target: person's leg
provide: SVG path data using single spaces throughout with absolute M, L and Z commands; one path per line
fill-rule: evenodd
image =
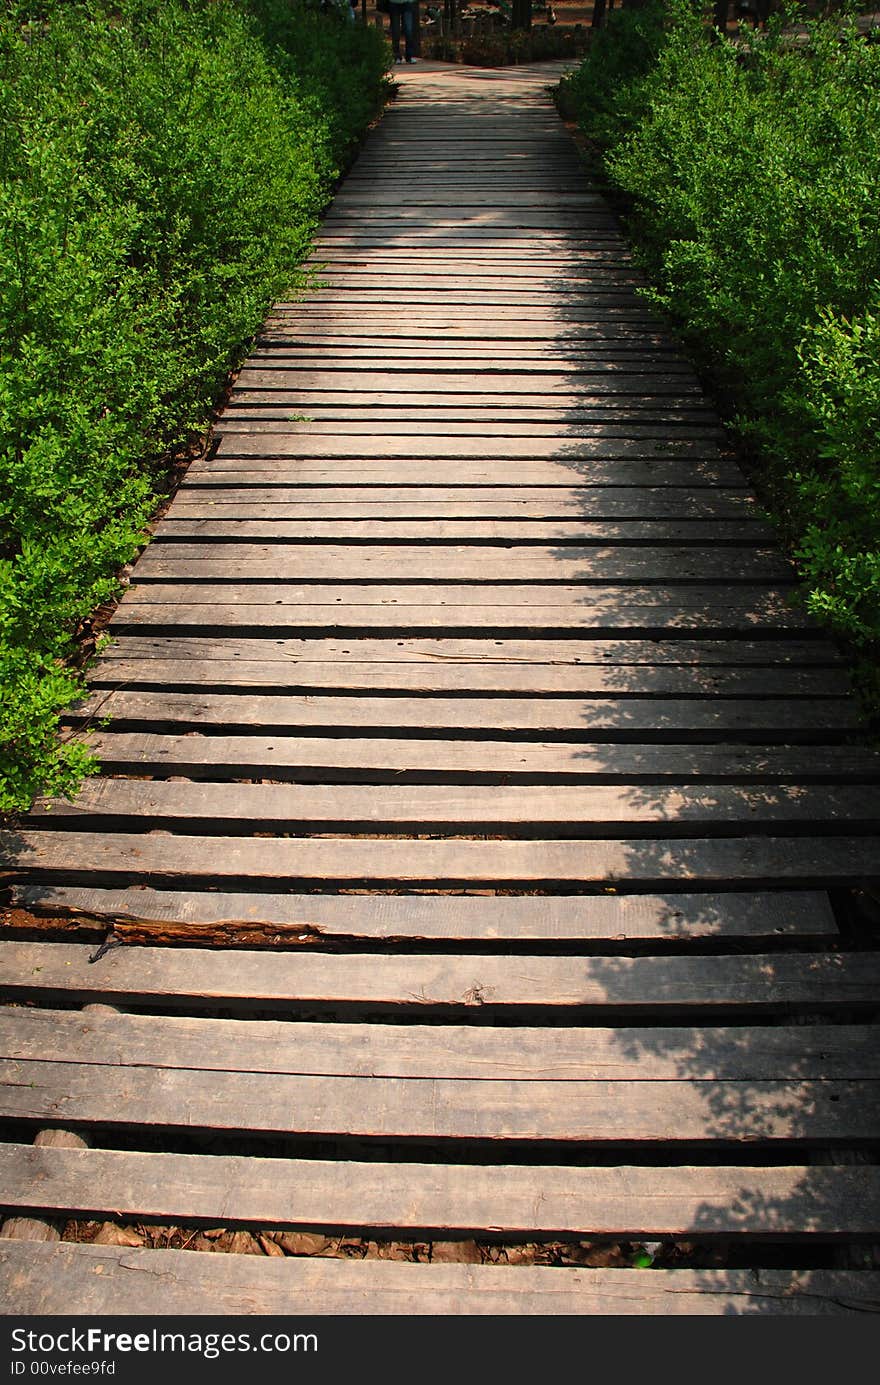
M 405 43 L 405 56 L 407 62 L 411 62 L 414 57 L 415 9 L 414 3 L 407 3 L 403 8 L 403 20 Z
M 390 22 L 392 47 L 395 61 L 400 61 L 400 47 L 402 8 L 399 4 L 390 4 Z

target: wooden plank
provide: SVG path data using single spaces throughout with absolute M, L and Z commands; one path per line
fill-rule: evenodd
M 307 655 L 247 660 L 227 650 L 227 657 L 194 658 L 179 650 L 166 659 L 151 657 L 145 660 L 103 656 L 90 672 L 90 687 L 103 690 L 100 697 L 90 699 L 88 706 L 97 717 L 105 714 L 104 691 L 151 687 L 180 691 L 231 691 L 248 688 L 254 691 L 342 691 L 477 694 L 600 694 L 703 697 L 844 697 L 850 693 L 849 679 L 842 670 L 818 668 L 715 668 L 696 666 L 590 665 L 522 664 L 500 660 L 483 665 L 452 652 L 423 660 L 379 662 L 381 656 L 359 658 L 357 647 L 349 651 L 351 658 L 310 663 Z M 76 707 L 66 713 L 66 720 L 81 718 L 82 708 Z
M 563 413 L 570 419 L 600 412 L 608 416 L 662 416 L 670 410 L 704 414 L 705 405 L 701 396 L 648 392 L 616 396 L 580 391 L 549 398 L 537 385 L 532 391 L 510 396 L 502 390 L 495 393 L 439 390 L 427 384 L 419 392 L 400 392 L 395 381 L 372 389 L 354 388 L 344 380 L 325 379 L 323 384 L 286 389 L 237 387 L 232 397 L 233 406 L 287 405 L 291 412 L 309 418 L 319 406 L 354 406 L 375 416 L 379 408 L 390 408 L 398 415 L 404 410 L 454 409 L 457 417 L 462 409 L 477 409 L 503 417 L 514 412 L 525 418 L 541 416 L 545 411 Z
M 500 369 L 480 376 L 479 392 L 484 398 L 497 393 L 507 396 L 530 393 L 578 395 L 672 395 L 678 397 L 699 393 L 699 385 L 678 373 L 662 374 L 658 372 L 606 373 L 573 368 L 568 370 L 560 368 L 554 372 L 531 373 Z M 417 393 L 472 394 L 474 390 L 474 370 L 464 367 L 461 372 L 404 369 L 390 373 L 383 370 L 349 368 L 339 372 L 340 382 L 362 391 L 382 392 L 391 389 L 400 394 Z M 254 390 L 264 389 L 285 390 L 294 396 L 310 389 L 325 390 L 332 388 L 332 371 L 305 368 L 267 370 L 264 366 L 254 367 L 244 366 L 238 377 L 239 388 Z
M 392 303 L 385 303 L 378 314 L 371 303 L 353 301 L 347 296 L 317 303 L 313 298 L 285 309 L 283 305 L 275 309 L 276 316 L 299 321 L 317 320 L 329 323 L 343 318 L 371 323 L 396 317 L 407 329 L 414 323 L 429 322 L 435 325 L 468 323 L 477 328 L 485 318 L 478 305 L 433 300 L 423 304 L 403 303 L 399 297 Z M 620 329 L 637 334 L 641 328 L 656 333 L 663 329 L 659 315 L 646 305 L 630 308 L 607 308 L 601 314 L 595 309 L 573 302 L 568 304 L 493 304 L 492 318 L 504 324 L 510 318 L 517 323 L 538 322 L 563 333 L 582 324 L 602 330 Z M 531 258 L 533 252 L 540 247 L 534 243 L 519 248 L 523 256 Z M 519 247 L 506 245 L 497 249 L 497 254 L 505 256 Z M 577 257 L 583 247 L 575 247 L 572 252 Z
M 240 428 L 233 439 L 224 436 L 220 449 L 208 465 L 221 464 L 220 458 L 231 456 L 296 456 L 312 461 L 325 458 L 354 459 L 359 463 L 375 458 L 380 466 L 396 458 L 453 458 L 484 463 L 495 457 L 507 462 L 520 458 L 530 463 L 544 459 L 562 461 L 583 458 L 642 460 L 659 457 L 664 463 L 690 457 L 700 462 L 717 459 L 720 454 L 714 440 L 682 430 L 677 435 L 668 427 L 663 437 L 656 428 L 653 436 L 637 438 L 613 435 L 597 427 L 592 437 L 550 430 L 520 436 L 510 433 L 506 424 L 500 435 L 417 429 L 358 433 L 318 431 L 294 420 L 283 433 L 257 426 L 250 432 Z M 742 479 L 742 472 L 736 467 L 726 470 Z M 514 483 L 520 467 L 515 467 L 509 485 Z
M 347 403 L 323 403 L 310 397 L 307 419 L 312 423 L 323 421 L 344 426 L 351 421 L 367 425 L 374 431 L 376 423 L 434 426 L 450 423 L 476 424 L 493 422 L 501 428 L 514 425 L 555 426 L 561 424 L 626 428 L 627 435 L 638 436 L 640 426 L 673 430 L 681 428 L 709 435 L 713 429 L 713 414 L 698 400 L 678 402 L 665 399 L 658 403 L 650 399 L 622 401 L 611 398 L 579 402 L 568 406 L 542 402 L 539 395 L 523 404 L 498 399 L 492 403 L 443 398 L 432 401 L 411 396 L 391 407 L 373 402 L 373 395 L 362 399 L 354 394 Z M 293 421 L 295 416 L 302 418 L 301 410 L 276 405 L 273 399 L 252 405 L 238 393 L 231 398 L 223 417 L 225 422 L 240 419 Z
M 564 775 L 568 780 L 635 785 L 659 783 L 826 783 L 830 782 L 877 783 L 879 752 L 857 746 L 835 745 L 659 744 L 535 742 L 530 740 L 490 740 L 344 737 L 222 736 L 93 732 L 87 742 L 103 764 L 117 772 L 182 774 L 199 779 L 224 775 L 285 780 L 328 771 L 344 780 L 387 776 L 399 782 L 404 776 L 417 781 L 434 775 L 503 782 L 525 776 L 535 780 Z
M 718 699 L 712 696 L 698 699 L 611 697 L 590 700 L 570 698 L 501 698 L 301 695 L 156 693 L 121 691 L 92 697 L 70 719 L 109 717 L 124 724 L 143 724 L 156 730 L 169 725 L 224 730 L 234 734 L 242 729 L 291 732 L 310 726 L 341 734 L 346 731 L 439 732 L 451 735 L 514 732 L 574 736 L 616 732 L 629 741 L 647 735 L 657 739 L 696 732 L 735 737 L 748 733 L 785 736 L 846 731 L 860 726 L 855 703 L 837 698 Z M 863 815 L 869 816 L 880 805 L 862 790 Z M 812 803 L 818 812 L 820 794 Z M 793 788 L 792 803 L 800 790 Z
M 472 246 L 489 247 L 498 253 L 511 250 L 529 254 L 533 249 L 558 252 L 573 251 L 605 244 L 612 248 L 622 244 L 620 237 L 612 230 L 595 224 L 588 228 L 547 228 L 542 234 L 538 228 L 498 228 L 476 225 L 449 228 L 445 238 L 447 254 L 465 248 L 469 254 Z M 325 228 L 316 248 L 319 254 L 331 246 L 362 250 L 375 246 L 386 246 L 392 234 L 396 246 L 402 249 L 419 246 L 435 249 L 437 233 L 436 227 L 414 225 L 402 226 L 393 230 L 376 225 L 361 229 L 348 225 L 334 228 Z
M 493 209 L 529 207 L 546 208 L 549 199 L 543 191 L 507 191 L 488 187 L 460 193 L 461 205 L 471 208 L 487 206 Z M 356 215 L 361 209 L 365 211 L 388 210 L 384 193 L 369 185 L 362 187 L 359 180 L 353 183 L 346 181 L 333 198 L 333 210 Z M 412 190 L 408 208 L 454 208 L 456 204 L 456 193 L 421 182 Z M 567 209 L 605 207 L 607 203 L 597 191 L 573 189 L 565 191 L 560 187 L 555 193 L 553 202 Z M 410 124 L 409 139 L 402 141 L 404 147 L 410 147 L 411 142 L 419 140 L 419 135 Z M 474 129 L 468 136 L 478 142 L 482 134 Z M 437 137 L 437 133 L 433 131 L 425 136 L 430 145 Z M 462 125 L 451 129 L 462 133 L 466 132 L 466 126 Z M 432 213 L 426 213 L 425 220 L 430 219 Z M 547 125 L 547 131 L 551 131 L 553 126 Z
M 171 835 L 164 833 L 115 833 L 110 837 L 79 830 L 46 830 L 0 831 L 0 864 L 6 872 L 39 876 L 66 874 L 75 880 L 97 875 L 125 876 L 179 884 L 188 881 L 302 881 L 322 885 L 357 886 L 373 884 L 394 888 L 462 888 L 476 886 L 557 889 L 614 886 L 664 890 L 692 881 L 698 888 L 776 886 L 818 888 L 870 885 L 880 879 L 880 854 L 877 838 L 865 836 L 598 840 L 474 840 L 457 838 L 420 840 L 354 837 L 341 839 Z
M 418 1231 L 428 1238 L 446 1232 L 481 1234 L 486 1226 L 511 1237 L 609 1235 L 638 1239 L 717 1236 L 838 1240 L 875 1234 L 880 1228 L 880 1171 L 876 1168 L 745 1167 L 589 1168 L 553 1166 L 531 1169 L 516 1165 L 464 1166 L 407 1163 L 405 1198 L 399 1194 L 401 1164 L 180 1155 L 112 1150 L 48 1150 L 11 1144 L 0 1146 L 0 1174 L 6 1206 L 136 1221 L 260 1226 L 382 1235 Z
M 732 1014 L 747 1014 L 750 1023 L 803 1011 L 829 1015 L 877 1006 L 880 989 L 880 956 L 875 952 L 636 956 L 406 955 L 376 954 L 366 964 L 363 955 L 323 953 L 310 949 L 275 951 L 123 946 L 111 948 L 96 962 L 94 944 L 11 942 L 0 940 L 0 974 L 8 998 L 137 1004 L 264 1011 L 279 1008 L 289 1020 L 292 1006 L 367 1006 L 415 1017 L 433 1008 L 442 1014 L 547 1011 L 594 1014 L 598 1020 L 619 1016 L 653 1024 L 692 1013 L 711 1023 L 721 1023 Z
M 209 630 L 225 627 L 290 634 L 296 631 L 406 631 L 424 633 L 488 630 L 520 632 L 627 631 L 636 634 L 696 629 L 720 634 L 751 633 L 759 627 L 768 632 L 801 632 L 813 627 L 807 614 L 790 606 L 784 591 L 762 588 L 650 590 L 607 587 L 544 589 L 540 606 L 524 599 L 530 588 L 452 588 L 426 584 L 424 588 L 390 587 L 276 587 L 270 596 L 257 587 L 164 585 L 157 583 L 131 589 L 117 609 L 112 629 Z M 520 601 L 505 601 L 508 596 L 520 596 Z
M 295 313 L 274 315 L 260 331 L 251 356 L 256 360 L 296 359 L 303 356 L 325 360 L 337 355 L 353 359 L 365 359 L 371 352 L 374 362 L 379 353 L 392 351 L 396 360 L 408 354 L 432 362 L 467 359 L 482 361 L 486 358 L 486 341 L 476 328 L 468 334 L 461 327 L 452 338 L 441 328 L 432 332 L 424 327 L 408 336 L 405 324 L 396 323 L 391 329 L 378 313 L 377 320 L 348 322 L 342 331 L 338 317 L 322 325 L 315 319 L 304 321 Z M 671 338 L 660 338 L 656 333 L 610 334 L 602 338 L 586 331 L 569 336 L 553 331 L 550 323 L 531 336 L 498 337 L 492 360 L 593 362 L 620 367 L 626 363 L 667 364 L 681 370 L 693 369 Z
M 546 582 L 538 587 L 527 582 L 434 580 L 393 582 L 347 581 L 344 574 L 325 570 L 325 580 L 267 582 L 217 578 L 199 582 L 197 570 L 178 580 L 139 581 L 137 572 L 120 606 L 118 619 L 131 618 L 131 607 L 167 607 L 169 621 L 177 620 L 176 609 L 194 606 L 233 608 L 240 605 L 250 607 L 252 624 L 290 622 L 285 607 L 296 611 L 296 620 L 306 625 L 309 611 L 329 607 L 335 618 L 350 619 L 351 609 L 397 607 L 398 620 L 438 619 L 439 609 L 448 611 L 448 622 L 479 619 L 483 624 L 549 625 L 563 621 L 586 627 L 592 624 L 616 626 L 652 613 L 662 622 L 691 616 L 710 624 L 725 619 L 753 626 L 778 623 L 806 630 L 813 628 L 810 617 L 794 606 L 798 593 L 791 585 L 762 582 L 684 584 L 605 582 Z M 479 609 L 480 616 L 467 615 L 470 608 Z
M 676 350 L 667 336 L 649 328 L 633 327 L 625 321 L 595 322 L 584 318 L 569 324 L 554 320 L 500 316 L 482 324 L 456 313 L 455 320 L 438 322 L 429 314 L 404 312 L 387 303 L 370 313 L 353 306 L 348 312 L 340 306 L 327 307 L 319 313 L 311 313 L 304 304 L 285 312 L 277 304 L 264 321 L 258 340 L 268 342 L 307 339 L 320 342 L 340 337 L 343 342 L 353 339 L 386 341 L 447 344 L 453 351 L 459 342 L 507 342 L 509 351 L 521 350 L 524 341 L 539 350 L 542 342 L 558 348 L 628 351 L 642 351 L 646 348 Z M 694 407 L 710 408 L 705 401 L 694 401 Z
M 195 823 L 223 825 L 235 832 L 273 825 L 274 830 L 367 832 L 377 830 L 419 832 L 500 831 L 515 835 L 610 836 L 628 833 L 736 836 L 796 830 L 812 832 L 871 831 L 880 816 L 880 787 L 779 786 L 737 787 L 724 785 L 644 790 L 617 786 L 385 786 L 380 795 L 372 785 L 199 784 L 100 779 L 85 782 L 73 805 L 62 799 L 39 799 L 33 807 L 32 818 L 79 819 L 86 830 L 94 830 L 93 816 L 117 826 L 129 819 L 149 819 L 154 826 L 178 826 L 191 832 Z M 161 726 L 161 716 L 144 718 L 149 726 Z
M 562 639 L 558 640 L 409 638 L 401 640 L 364 637 L 356 640 L 312 639 L 245 639 L 236 641 L 235 651 L 238 657 L 260 662 L 323 661 L 335 662 L 360 661 L 394 662 L 487 664 L 619 669 L 625 678 L 625 665 L 664 668 L 686 666 L 708 679 L 720 676 L 725 669 L 754 668 L 768 671 L 775 667 L 799 674 L 823 666 L 843 667 L 838 647 L 825 638 L 764 640 L 746 639 L 705 641 L 682 638 L 660 642 L 636 639 L 616 640 Z M 227 643 L 208 637 L 169 637 L 119 636 L 111 642 L 101 656 L 104 661 L 119 657 L 141 661 L 159 658 L 212 659 L 230 657 Z
M 642 520 L 593 522 L 532 519 L 512 520 L 377 520 L 366 517 L 342 522 L 330 520 L 277 521 L 272 504 L 265 505 L 263 519 L 235 519 L 235 509 L 221 509 L 226 500 L 220 495 L 185 505 L 178 516 L 177 508 L 155 524 L 153 543 L 197 539 L 341 544 L 433 541 L 508 544 L 646 544 L 656 549 L 666 545 L 707 545 L 711 547 L 751 547 L 768 543 L 773 532 L 759 520 L 725 521 L 658 521 Z
M 377 431 L 375 422 L 337 422 L 303 421 L 296 417 L 267 418 L 264 409 L 251 421 L 246 410 L 238 418 L 227 410 L 214 435 L 229 434 L 231 419 L 233 432 L 286 432 L 310 441 L 322 438 L 321 447 L 354 449 L 350 456 L 360 457 L 372 447 L 384 458 L 394 453 L 398 443 L 387 440 L 403 438 L 403 447 L 428 446 L 434 438 L 442 448 L 471 449 L 471 456 L 479 457 L 479 438 L 493 439 L 485 445 L 505 454 L 521 446 L 528 458 L 538 457 L 545 443 L 566 454 L 582 443 L 597 453 L 605 453 L 608 446 L 623 447 L 638 457 L 643 446 L 658 456 L 687 452 L 702 457 L 715 453 L 715 444 L 721 439 L 716 428 L 688 423 L 677 428 L 668 422 L 581 422 L 577 428 L 564 428 L 550 422 L 507 422 L 502 418 L 486 418 L 484 434 L 475 422 L 443 421 L 442 425 L 420 420 L 419 426 L 396 418 Z M 310 445 L 309 456 L 316 456 Z
M 394 436 L 474 439 L 485 438 L 554 439 L 564 446 L 586 439 L 630 439 L 649 438 L 666 444 L 666 451 L 681 438 L 686 442 L 696 440 L 715 443 L 721 440 L 720 430 L 711 422 L 689 423 L 677 429 L 668 422 L 591 422 L 587 420 L 567 428 L 554 421 L 505 421 L 504 417 L 491 417 L 480 423 L 455 420 L 440 422 L 420 422 L 418 429 L 409 421 L 393 418 L 384 423 L 382 433 L 385 438 Z M 310 437 L 345 438 L 371 438 L 376 435 L 375 420 L 354 418 L 348 421 L 310 420 L 306 423 L 292 419 L 293 431 L 302 431 Z M 216 429 L 223 431 L 229 417 L 228 409 Z M 265 416 L 262 410 L 254 423 L 255 428 L 261 426 Z
M 480 359 L 480 380 L 501 372 L 529 375 L 556 374 L 599 375 L 675 376 L 690 381 L 695 378 L 692 366 L 683 358 L 668 350 L 613 353 L 606 350 L 579 351 L 567 342 L 562 350 L 554 354 L 520 347 L 519 352 L 501 356 L 492 355 L 489 370 L 482 369 L 486 358 L 485 346 Z M 329 372 L 376 370 L 377 351 L 344 343 L 325 351 L 300 345 L 293 349 L 262 344 L 254 348 L 248 359 L 247 369 L 268 373 L 325 370 Z M 441 370 L 458 373 L 474 366 L 474 355 L 466 356 L 455 347 L 438 350 L 434 343 L 404 348 L 393 337 L 385 339 L 381 351 L 382 369 L 388 373 Z
M 532 461 L 496 458 L 481 461 L 435 456 L 433 460 L 410 461 L 403 457 L 348 459 L 347 463 L 297 457 L 296 448 L 288 457 L 286 435 L 260 437 L 238 436 L 231 438 L 223 451 L 206 462 L 193 462 L 187 480 L 199 480 L 206 473 L 225 484 L 237 484 L 225 474 L 249 473 L 251 485 L 260 483 L 265 472 L 270 484 L 339 486 L 478 487 L 517 487 L 540 488 L 557 485 L 578 489 L 578 483 L 596 486 L 682 487 L 703 486 L 736 488 L 745 484 L 741 471 L 734 464 L 708 459 L 647 458 L 613 459 L 570 457 Z
M 617 484 L 609 487 L 567 485 L 536 487 L 505 486 L 460 488 L 445 486 L 382 486 L 297 484 L 294 473 L 263 472 L 256 482 L 252 470 L 236 472 L 205 472 L 190 477 L 174 499 L 173 516 L 184 518 L 194 510 L 200 515 L 208 505 L 218 517 L 291 519 L 328 517 L 359 520 L 391 518 L 445 519 L 494 518 L 594 520 L 607 519 L 694 521 L 750 520 L 758 513 L 754 496 L 745 489 L 640 487 Z
M 148 938 L 183 936 L 196 943 L 200 931 L 219 942 L 263 937 L 272 943 L 329 940 L 398 942 L 432 939 L 459 944 L 499 944 L 506 940 L 547 944 L 572 941 L 623 948 L 634 943 L 674 944 L 712 939 L 733 939 L 753 944 L 795 936 L 802 939 L 834 937 L 838 929 L 826 894 L 800 891 L 680 895 L 508 896 L 447 896 L 244 894 L 156 891 L 148 888 L 110 889 L 79 887 L 63 882 L 52 885 L 26 885 L 13 892 L 18 907 L 62 917 L 73 915 L 133 937 L 140 922 Z M 25 970 L 33 964 L 28 955 L 22 963 Z M 62 957 L 50 949 L 48 957 Z
M 876 1141 L 880 1135 L 880 1084 L 869 1080 L 719 1081 L 567 1081 L 563 1098 L 556 1082 L 294 1076 L 281 1074 L 212 1072 L 209 1083 L 203 1070 L 179 1070 L 0 1059 L 0 1119 L 35 1121 L 62 1120 L 72 1127 L 96 1125 L 117 1130 L 141 1126 L 167 1130 L 197 1130 L 282 1136 L 485 1141 L 502 1146 L 511 1141 L 546 1144 L 738 1145 L 782 1141 L 799 1145 Z
M 236 1316 L 246 1310 L 267 1315 L 338 1314 L 524 1315 L 723 1315 L 753 1313 L 792 1316 L 845 1316 L 873 1310 L 880 1289 L 880 1276 L 870 1272 L 669 1270 L 647 1275 L 629 1271 L 520 1266 L 511 1274 L 509 1267 L 298 1258 L 284 1260 L 236 1255 L 197 1255 L 186 1251 L 127 1249 L 61 1243 L 51 1246 L 6 1242 L 0 1245 L 0 1284 L 5 1298 L 20 1315 L 87 1314 Z
M 382 274 L 322 274 L 311 290 L 318 305 L 351 294 L 357 302 L 368 302 L 372 298 L 381 303 L 389 292 L 401 297 L 404 302 L 469 304 L 482 305 L 526 303 L 552 307 L 574 303 L 604 310 L 610 308 L 637 308 L 641 306 L 641 282 L 636 276 L 626 280 L 622 275 L 617 282 L 595 282 L 568 283 L 563 277 L 543 282 L 533 279 L 506 279 L 500 276 L 486 276 L 481 284 L 479 279 L 468 280 L 452 273 L 432 279 L 420 275 L 418 286 L 413 288 L 412 274 L 386 272 Z
M 588 1028 L 318 1023 L 177 1016 L 99 1014 L 19 1007 L 0 1007 L 0 1054 L 4 1059 L 113 1067 L 339 1077 L 507 1081 L 557 1083 L 605 1081 L 663 1083 L 689 1077 L 699 1081 L 842 1080 L 880 1079 L 880 1054 L 873 1025 L 795 1025 L 736 1028 Z
M 795 580 L 794 567 L 773 549 L 757 548 L 732 554 L 722 548 L 674 547 L 646 552 L 623 546 L 586 546 L 507 548 L 468 546 L 436 542 L 414 545 L 278 545 L 268 542 L 214 544 L 182 541 L 172 546 L 155 542 L 145 550 L 137 566 L 136 581 L 241 581 L 320 581 L 330 574 L 343 573 L 347 580 L 395 582 L 428 579 L 462 582 L 582 582 L 725 581 L 725 585 Z M 534 591 L 535 599 L 547 593 Z

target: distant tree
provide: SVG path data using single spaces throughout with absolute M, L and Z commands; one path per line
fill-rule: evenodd
M 529 30 L 532 26 L 532 0 L 512 0 L 511 13 L 511 27 L 516 30 Z

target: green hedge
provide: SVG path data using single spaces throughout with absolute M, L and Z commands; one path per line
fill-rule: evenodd
M 0 810 L 23 808 L 40 788 L 62 793 L 75 785 L 88 759 L 83 749 L 58 739 L 58 712 L 80 692 L 80 680 L 69 664 L 78 629 L 94 608 L 119 590 L 114 574 L 135 553 L 163 486 L 170 456 L 205 429 L 212 404 L 273 299 L 302 285 L 301 263 L 318 217 L 351 148 L 382 103 L 388 50 L 379 32 L 288 0 L 58 0 L 42 4 L 7 4 L 0 18 L 0 91 L 4 112 L 0 148 L 0 474 Z
M 732 406 L 733 420 L 753 448 L 761 493 L 784 528 L 803 574 L 809 607 L 876 662 L 880 632 L 880 48 L 840 20 L 809 23 L 805 39 L 796 43 L 781 25 L 734 45 L 708 33 L 702 13 L 679 0 L 671 6 L 615 15 L 577 74 L 564 83 L 560 99 L 600 148 L 607 177 L 629 200 L 631 226 L 656 288 L 654 298 L 670 312 Z

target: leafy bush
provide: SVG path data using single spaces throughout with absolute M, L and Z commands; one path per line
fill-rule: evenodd
M 806 580 L 810 607 L 838 631 L 868 647 L 880 639 L 880 145 L 880 45 L 867 42 L 842 20 L 811 22 L 803 42 L 794 44 L 780 23 L 735 45 L 708 37 L 700 14 L 679 0 L 661 41 L 651 40 L 652 60 L 629 75 L 634 55 L 621 52 L 587 77 L 596 49 L 571 84 L 585 133 L 604 142 L 604 167 L 613 184 L 630 199 L 631 225 L 655 285 L 655 300 L 669 310 L 727 398 L 735 401 L 736 422 L 761 459 L 765 495 L 784 525 Z M 606 74 L 617 70 L 623 74 L 618 88 Z M 605 82 L 594 100 L 592 80 Z
M 667 32 L 666 7 L 662 0 L 650 0 L 645 6 L 637 9 L 618 9 L 607 14 L 603 27 L 590 33 L 589 46 L 585 60 L 572 72 L 563 77 L 557 90 L 557 99 L 561 112 L 567 119 L 577 119 L 586 135 L 600 143 L 607 143 L 633 123 L 643 111 L 639 105 L 641 89 L 638 80 L 653 68 Z
M 79 679 L 61 662 L 70 656 L 79 622 L 118 589 L 114 574 L 141 544 L 171 453 L 205 428 L 212 401 L 258 327 L 272 298 L 303 285 L 298 266 L 347 152 L 381 102 L 387 51 L 379 33 L 283 0 L 51 0 L 43 4 L 8 4 L 0 19 L 0 88 L 5 116 L 0 142 L 0 521 L 0 811 L 24 807 L 36 790 L 66 791 L 83 771 L 83 749 L 57 740 L 58 711 L 79 693 Z

